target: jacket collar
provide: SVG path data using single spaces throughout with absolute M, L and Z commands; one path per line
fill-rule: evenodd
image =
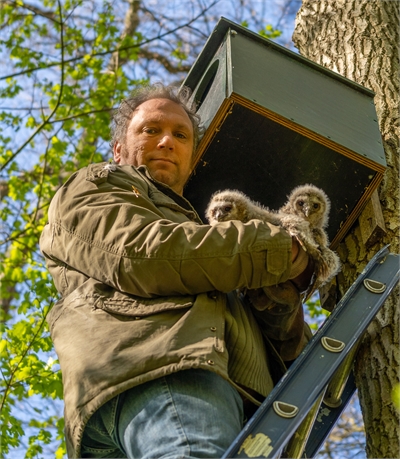
M 172 188 L 167 185 L 163 183 L 158 181 L 152 177 L 146 165 L 142 165 L 134 169 L 136 170 L 146 177 L 146 179 L 152 183 L 157 189 L 172 199 L 181 207 L 186 210 L 194 213 L 197 220 L 201 223 L 203 223 L 197 212 L 192 205 L 187 199 L 180 195 L 175 192 Z

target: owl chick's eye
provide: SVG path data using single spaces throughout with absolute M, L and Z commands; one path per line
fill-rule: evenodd
M 314 209 L 317 209 L 321 206 L 317 203 L 314 203 L 313 206 Z
M 230 212 L 232 210 L 232 206 L 230 205 L 228 205 L 224 207 L 224 211 L 226 212 Z
M 304 203 L 304 201 L 300 200 L 299 202 L 298 200 L 298 205 L 302 207 L 303 207 Z

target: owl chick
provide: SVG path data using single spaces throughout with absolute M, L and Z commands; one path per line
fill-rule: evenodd
M 318 259 L 321 253 L 323 263 L 318 266 L 320 270 L 316 287 L 318 288 L 333 278 L 340 271 L 340 262 L 339 258 L 335 252 L 328 248 L 329 242 L 325 228 L 327 228 L 330 209 L 330 200 L 323 190 L 311 184 L 307 184 L 299 186 L 292 190 L 287 201 L 278 211 L 282 225 L 288 230 L 290 234 L 296 237 L 306 250 Z M 292 221 L 292 215 L 309 223 L 309 229 L 304 232 L 304 228 L 299 229 L 296 221 Z M 319 253 L 314 252 L 316 248 Z
M 325 229 L 327 227 L 330 208 L 330 200 L 323 190 L 311 184 L 307 184 L 294 188 L 288 197 L 288 201 L 280 208 L 278 212 L 284 215 L 295 215 L 309 222 L 313 237 L 318 246 L 326 246 L 328 243 L 328 238 Z
M 237 190 L 225 190 L 214 193 L 206 210 L 206 216 L 211 226 L 219 222 L 233 220 L 239 220 L 245 223 L 252 219 L 260 219 L 267 222 L 284 227 L 292 236 L 296 238 L 303 247 L 315 261 L 317 275 L 313 283 L 313 288 L 318 288 L 330 280 L 340 269 L 339 257 L 328 248 L 328 238 L 324 228 L 327 226 L 330 207 L 330 200 L 323 191 L 313 185 L 303 185 L 294 189 L 288 197 L 288 201 L 277 211 L 271 210 L 252 200 L 243 193 Z
M 279 224 L 279 221 L 275 213 L 267 208 L 258 203 L 251 200 L 250 198 L 240 191 L 228 189 L 223 191 L 219 191 L 213 194 L 211 198 L 205 213 L 208 221 L 210 225 L 214 225 L 219 222 L 234 220 L 239 220 L 245 223 L 252 219 L 259 219 L 270 222 L 270 223 Z

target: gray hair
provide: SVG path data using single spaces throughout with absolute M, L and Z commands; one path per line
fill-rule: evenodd
M 200 124 L 200 118 L 195 112 L 195 104 L 190 104 L 189 100 L 191 96 L 191 92 L 190 88 L 184 86 L 179 89 L 173 85 L 165 85 L 161 83 L 157 83 L 140 87 L 133 91 L 127 99 L 122 100 L 118 108 L 113 111 L 111 123 L 111 138 L 110 145 L 112 149 L 117 141 L 122 144 L 125 142 L 128 128 L 134 112 L 138 106 L 147 101 L 153 99 L 168 99 L 180 105 L 186 112 L 193 126 L 194 140 L 193 152 L 195 151 L 199 142 L 202 131 Z

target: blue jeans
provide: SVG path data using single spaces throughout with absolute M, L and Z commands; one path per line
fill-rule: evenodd
M 178 372 L 135 387 L 114 398 L 101 407 L 90 419 L 84 431 L 81 458 L 177 459 L 196 458 L 220 458 L 243 428 L 243 404 L 239 393 L 224 379 L 211 371 L 195 369 Z

